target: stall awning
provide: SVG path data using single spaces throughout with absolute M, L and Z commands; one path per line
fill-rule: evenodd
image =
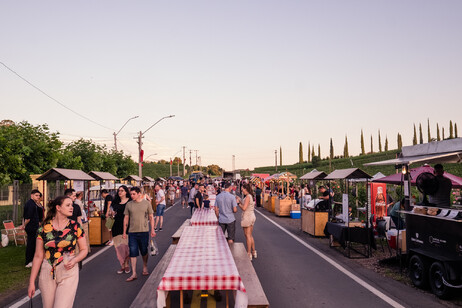
M 324 178 L 324 180 L 349 179 L 368 179 L 373 178 L 365 172 L 358 168 L 350 168 L 348 169 L 341 169 L 335 170 Z
M 119 180 L 119 179 L 110 173 L 108 172 L 92 171 L 88 173 L 91 176 L 95 179 L 100 181 L 115 180 L 113 181 Z
M 130 175 L 126 177 L 122 180 L 128 181 L 132 181 L 132 180 L 134 181 L 141 182 L 142 180 L 139 176 L 135 175 Z
M 299 178 L 302 180 L 320 180 L 324 179 L 327 175 L 326 173 L 321 171 L 316 171 L 314 170 L 306 174 Z
M 420 163 L 458 163 L 462 162 L 462 138 L 449 139 L 451 140 L 436 141 L 424 144 L 403 147 L 400 157 L 394 159 L 364 164 L 366 166 L 391 165 L 398 165 Z
M 148 182 L 154 182 L 156 181 L 152 178 L 148 176 L 144 176 L 143 179 L 143 181 Z
M 67 181 L 65 180 L 86 181 L 94 181 L 95 179 L 81 170 L 69 169 L 56 168 L 52 168 L 36 179 L 38 180 L 53 181 L 60 180 Z
M 411 185 L 415 185 L 417 177 L 422 173 L 428 172 L 433 174 L 434 170 L 431 166 L 425 165 L 420 167 L 411 169 L 409 170 L 411 177 Z M 393 174 L 389 176 L 377 179 L 373 179 L 372 181 L 381 183 L 394 184 L 398 185 L 402 183 L 402 176 L 401 172 L 396 174 Z M 452 188 L 462 188 L 462 178 L 456 176 L 452 174 L 445 172 L 443 176 L 451 180 L 452 184 Z

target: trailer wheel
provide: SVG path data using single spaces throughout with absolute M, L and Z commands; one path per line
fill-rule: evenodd
M 451 288 L 445 285 L 443 281 L 443 279 L 447 279 L 447 277 L 445 269 L 442 263 L 437 261 L 432 264 L 429 271 L 429 279 L 431 288 L 434 294 L 438 297 L 442 299 L 446 299 L 450 296 L 451 290 Z
M 419 288 L 426 288 L 428 285 L 428 275 L 427 277 L 428 269 L 428 265 L 426 261 L 420 256 L 416 254 L 411 257 L 409 264 L 409 272 L 410 278 L 415 286 Z

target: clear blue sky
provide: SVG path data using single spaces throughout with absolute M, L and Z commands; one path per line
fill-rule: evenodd
M 112 131 L 117 131 L 130 116 L 141 115 L 128 124 L 119 135 L 120 147 L 128 154 L 137 156 L 136 132 L 147 128 L 163 116 L 174 114 L 175 118 L 164 120 L 146 133 L 144 150 L 149 159 L 169 159 L 183 147 L 199 151 L 203 166 L 214 163 L 231 170 L 232 155 L 236 155 L 236 169 L 274 164 L 274 150 L 283 147 L 283 164 L 298 162 L 298 145 L 302 141 L 305 155 L 308 143 L 321 145 L 322 157 L 329 154 L 329 138 L 333 138 L 336 155 L 342 155 L 345 136 L 349 139 L 350 155 L 360 152 L 360 130 L 364 129 L 366 149 L 370 149 L 370 135 L 374 136 L 374 149 L 378 150 L 377 133 L 380 128 L 383 142 L 387 134 L 391 148 L 396 147 L 396 134 L 401 132 L 405 146 L 411 143 L 413 123 L 422 123 L 426 141 L 427 117 L 434 135 L 437 122 L 448 133 L 449 119 L 457 122 L 461 136 L 462 92 L 462 1 L 269 1 L 21 1 L 5 0 L 0 3 L 0 60 L 28 80 L 70 108 L 100 124 L 96 125 L 61 107 L 0 65 L 0 119 L 26 120 L 34 124 L 46 123 L 67 142 L 80 137 L 89 138 L 113 146 Z

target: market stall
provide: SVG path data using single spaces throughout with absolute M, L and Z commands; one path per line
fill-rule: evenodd
M 330 221 L 326 223 L 324 233 L 329 236 L 330 234 L 330 245 L 333 246 L 333 239 L 339 242 L 345 250 L 346 255 L 351 258 L 351 251 L 354 251 L 367 258 L 371 256 L 371 248 L 375 248 L 375 240 L 372 226 L 370 222 L 370 210 L 369 212 L 370 202 L 366 207 L 366 219 L 364 223 L 360 221 L 350 221 L 350 210 L 348 193 L 342 194 L 342 213 L 336 217 L 333 216 Z M 340 180 L 345 182 L 346 192 L 349 191 L 349 180 L 360 179 L 366 179 L 366 186 L 368 180 L 372 177 L 360 169 L 359 168 L 337 169 L 325 177 L 324 180 Z M 353 245 L 353 243 L 358 243 L 364 246 L 364 252 L 358 250 Z
M 123 181 L 127 181 L 127 185 L 128 184 L 135 186 L 141 186 L 143 181 L 139 176 L 135 175 L 129 175 L 123 179 Z
M 116 187 L 116 183 L 119 179 L 110 173 L 108 172 L 92 171 L 88 174 L 100 182 L 99 189 L 98 200 L 93 200 L 94 203 L 96 201 L 99 206 L 99 211 L 89 212 L 89 226 L 90 234 L 89 238 L 90 242 L 90 245 L 101 245 L 106 242 L 110 240 L 110 232 L 105 225 L 106 221 L 106 217 L 100 214 L 103 209 L 103 205 L 104 201 L 101 196 L 101 191 L 103 186 L 103 182 L 105 182 L 105 186 L 108 191 L 115 191 Z
M 394 165 L 402 171 L 400 175 L 404 193 L 404 210 L 399 212 L 405 215 L 407 254 L 410 277 L 415 286 L 423 288 L 429 284 L 434 294 L 441 298 L 447 298 L 453 290 L 462 288 L 462 215 L 459 208 L 450 204 L 446 207 L 437 207 L 426 202 L 420 205 L 413 204 L 410 194 L 410 188 L 414 179 L 419 189 L 424 195 L 431 194 L 438 189 L 439 183 L 432 178 L 432 173 L 428 172 L 421 173 L 418 177 L 412 177 L 409 168 L 410 164 L 423 163 L 462 163 L 462 138 L 438 141 L 401 148 L 402 152 L 396 159 L 366 164 L 371 166 L 384 165 Z
M 290 196 L 289 189 L 290 183 L 294 181 L 298 177 L 290 172 L 284 172 L 279 174 L 277 180 L 283 188 L 283 195 L 286 198 L 276 198 L 274 201 L 274 213 L 278 216 L 289 216 L 292 209 L 292 205 L 296 202 Z M 285 190 L 284 188 L 285 185 Z
M 301 207 L 301 230 L 313 236 L 325 236 L 324 231 L 325 226 L 328 220 L 328 212 L 324 211 L 317 210 L 313 207 L 314 208 Z M 300 177 L 300 180 L 306 181 L 312 187 L 313 187 L 312 191 L 315 191 L 314 187 L 316 182 L 324 179 L 327 175 L 326 173 L 321 171 L 314 170 Z

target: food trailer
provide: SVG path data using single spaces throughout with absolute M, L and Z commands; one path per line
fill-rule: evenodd
M 408 255 L 409 276 L 416 287 L 424 288 L 429 284 L 435 296 L 446 299 L 455 288 L 462 288 L 462 215 L 459 208 L 452 207 L 448 208 L 439 208 L 429 204 L 422 206 L 412 203 L 410 196 L 411 180 L 409 170 L 410 164 L 423 163 L 462 163 L 462 138 L 438 141 L 401 148 L 402 152 L 396 159 L 366 164 L 370 165 L 393 165 L 402 170 L 401 175 L 404 190 L 405 210 L 400 212 L 405 214 L 406 222 L 406 239 Z

